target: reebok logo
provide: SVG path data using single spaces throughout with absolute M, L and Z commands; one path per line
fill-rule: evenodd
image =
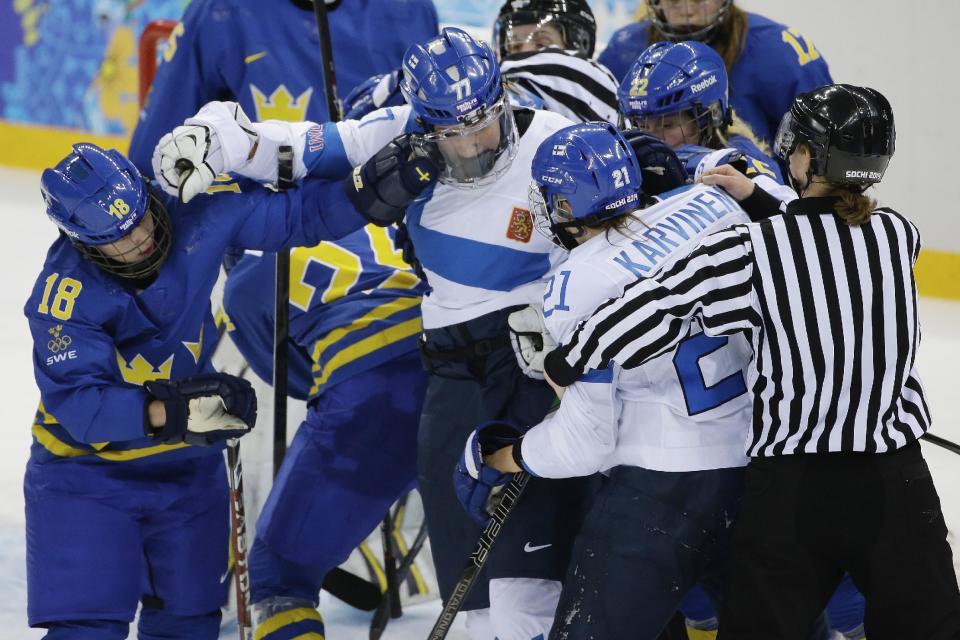
M 718 82 L 716 75 L 712 75 L 698 83 L 691 85 L 691 89 L 692 93 L 696 94 L 714 85 Z
M 547 544 L 543 545 L 534 546 L 528 541 L 524 546 L 524 551 L 528 553 L 533 552 L 547 548 L 552 546 L 552 543 Z

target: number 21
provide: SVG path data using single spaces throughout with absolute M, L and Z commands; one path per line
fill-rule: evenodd
M 612 175 L 614 179 L 614 186 L 618 189 L 630 184 L 630 177 L 626 167 L 621 167 L 613 170 Z

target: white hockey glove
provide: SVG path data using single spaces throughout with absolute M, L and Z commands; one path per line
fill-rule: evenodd
M 164 191 L 179 198 L 184 204 L 208 189 L 219 174 L 235 171 L 247 163 L 252 149 L 257 140 L 257 132 L 239 104 L 232 102 L 209 102 L 195 116 L 184 121 L 184 125 L 163 136 L 155 148 L 152 163 L 155 176 Z
M 519 366 L 525 375 L 534 379 L 544 380 L 544 359 L 547 353 L 556 348 L 556 343 L 546 328 L 541 305 L 532 305 L 510 314 L 507 321 L 510 332 L 511 341 Z

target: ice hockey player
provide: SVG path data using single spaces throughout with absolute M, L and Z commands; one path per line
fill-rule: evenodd
M 154 189 L 121 153 L 80 142 L 64 160 L 42 174 L 41 184 L 48 215 L 60 230 L 24 309 L 34 340 L 34 370 L 41 397 L 25 479 L 29 625 L 48 628 L 47 638 L 124 639 L 140 603 L 140 638 L 216 639 L 218 635 L 221 605 L 225 598 L 229 532 L 228 497 L 222 452 L 223 440 L 245 434 L 255 422 L 256 399 L 248 382 L 214 371 L 210 361 L 215 331 L 209 300 L 225 248 L 231 244 L 270 250 L 344 235 L 359 225 L 339 185 L 313 180 L 281 195 L 261 189 L 183 205 Z M 244 133 L 235 152 L 244 162 L 255 142 Z
M 742 444 L 749 424 L 749 402 L 743 372 L 752 355 L 746 340 L 713 339 L 694 327 L 679 347 L 636 371 L 608 370 L 590 374 L 565 390 L 558 412 L 526 432 L 506 422 L 490 422 L 473 433 L 463 455 L 475 465 L 507 474 L 524 469 L 536 477 L 565 478 L 610 471 L 610 478 L 596 498 L 577 539 L 555 621 L 554 636 L 566 638 L 657 638 L 690 588 L 699 580 L 714 599 L 722 595 L 727 544 L 740 497 L 745 457 Z M 659 202 L 643 192 L 639 163 L 625 138 L 611 125 L 588 123 L 559 130 L 544 141 L 533 161 L 532 205 L 540 228 L 570 255 L 552 271 L 543 300 L 544 343 L 564 339 L 607 298 L 619 296 L 625 285 L 658 272 L 677 252 L 707 233 L 749 218 L 722 190 L 701 185 L 678 187 Z M 520 359 L 527 367 L 543 374 L 541 359 Z M 512 439 L 515 443 L 483 459 L 481 451 L 490 452 Z
M 418 441 L 419 486 L 424 502 L 441 593 L 449 596 L 481 527 L 460 510 L 449 478 L 467 435 L 480 421 L 504 418 L 531 425 L 542 419 L 553 400 L 553 392 L 545 383 L 526 378 L 518 368 L 507 335 L 506 316 L 517 307 L 539 301 L 542 278 L 551 267 L 551 242 L 535 234 L 527 200 L 532 154 L 547 135 L 571 123 L 562 116 L 543 111 L 511 108 L 505 97 L 494 51 L 460 30 L 448 28 L 435 39 L 410 49 L 405 56 L 402 89 L 410 105 L 377 110 L 361 120 L 321 125 L 270 123 L 276 142 L 266 145 L 262 128 L 258 153 L 244 170 L 246 176 L 267 181 L 276 179 L 276 144 L 292 142 L 295 148 L 295 175 L 348 176 L 352 200 L 371 222 L 386 225 L 404 219 L 429 291 L 421 303 L 424 334 L 421 349 L 430 374 Z M 531 638 L 548 633 L 570 548 L 590 483 L 578 480 L 531 483 L 524 505 L 513 515 L 487 567 L 490 580 L 474 590 L 465 610 L 476 611 L 491 606 L 491 613 L 467 616 L 473 638 Z M 180 179 L 169 170 L 169 181 L 187 195 L 202 192 L 212 181 L 212 172 L 195 172 Z M 172 171 L 175 155 L 164 162 Z M 428 158 L 439 171 L 425 167 Z
M 789 107 L 796 94 L 831 81 L 829 70 L 825 60 L 810 40 L 796 30 L 757 14 L 745 12 L 731 0 L 645 0 L 648 18 L 628 25 L 615 32 L 598 59 L 622 82 L 639 55 L 651 44 L 662 41 L 698 40 L 708 45 L 720 54 L 733 86 L 731 99 L 735 110 L 749 125 L 762 142 L 771 143 L 782 115 Z
M 150 168 L 152 152 L 158 140 L 210 100 L 236 100 L 253 120 L 324 121 L 329 119 L 324 91 L 323 67 L 319 58 L 318 34 L 311 0 L 278 0 L 269 4 L 269 16 L 265 16 L 265 6 L 257 0 L 194 0 L 189 3 L 164 52 L 131 143 L 129 158 L 146 174 Z M 344 96 L 369 77 L 395 68 L 409 45 L 431 38 L 438 33 L 436 8 L 431 0 L 337 0 L 326 2 L 339 96 Z M 402 20 L 403 29 L 392 27 Z
M 493 44 L 499 60 L 508 98 L 514 106 L 543 109 L 560 114 L 575 122 L 597 121 L 618 122 L 617 81 L 604 66 L 590 59 L 593 54 L 596 35 L 596 22 L 588 3 L 583 0 L 508 0 L 501 8 L 493 29 Z M 400 68 L 393 73 L 377 76 L 355 89 L 345 102 L 348 118 L 360 118 L 378 108 L 403 104 L 404 100 L 399 86 Z

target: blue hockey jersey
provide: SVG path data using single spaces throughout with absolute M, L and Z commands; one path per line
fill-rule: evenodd
M 226 246 L 275 250 L 288 246 L 314 245 L 324 238 L 339 238 L 362 226 L 362 218 L 348 205 L 339 184 L 308 179 L 301 187 L 277 194 L 246 182 L 249 193 L 200 197 L 183 206 L 169 196 L 158 194 L 170 214 L 173 231 L 172 247 L 154 282 L 142 291 L 104 272 L 83 258 L 63 236 L 54 242 L 24 309 L 34 341 L 34 369 L 42 400 L 33 429 L 32 459 L 39 461 L 69 457 L 97 462 L 137 460 L 159 456 L 192 457 L 218 451 L 216 447 L 191 447 L 184 444 L 158 444 L 144 433 L 144 412 L 148 396 L 140 385 L 151 379 L 176 379 L 213 369 L 210 361 L 217 334 L 209 300 Z
M 393 229 L 370 225 L 340 240 L 292 250 L 290 258 L 290 337 L 296 348 L 291 350 L 288 367 L 290 395 L 301 399 L 315 398 L 326 387 L 373 368 L 416 349 L 421 326 L 420 317 L 421 284 L 394 247 Z M 273 330 L 272 296 L 275 278 L 275 254 L 254 255 L 246 254 L 229 274 L 224 295 L 224 305 L 232 326 L 229 334 L 254 371 L 266 381 L 272 380 Z M 262 292 L 271 294 L 267 300 Z
M 150 175 L 150 158 L 158 139 L 211 100 L 237 100 L 252 120 L 328 121 L 317 29 L 310 2 L 287 0 L 193 0 L 172 35 L 130 145 L 130 158 L 140 170 Z M 346 0 L 328 12 L 339 97 L 346 96 L 351 89 L 373 75 L 397 68 L 407 47 L 429 39 L 438 33 L 437 16 L 432 0 Z
M 780 120 L 797 94 L 832 82 L 827 64 L 812 42 L 797 31 L 757 14 L 748 13 L 748 29 L 744 49 L 729 74 L 731 104 L 738 115 L 749 124 L 757 136 L 768 143 L 772 143 Z M 597 60 L 609 69 L 621 81 L 631 66 L 648 45 L 649 19 L 630 24 L 616 31 Z

